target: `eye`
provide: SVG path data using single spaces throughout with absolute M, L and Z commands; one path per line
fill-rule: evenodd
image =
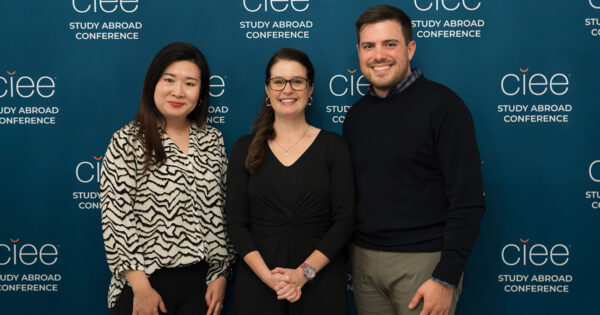
M 164 81 L 168 83 L 172 83 L 175 81 L 169 77 L 165 77 L 164 80 Z
M 272 82 L 272 83 L 276 85 L 282 85 L 286 82 L 282 79 L 274 79 L 270 81 Z
M 303 85 L 304 83 L 304 79 L 300 78 L 296 78 L 291 80 L 291 83 L 295 85 Z
M 186 82 L 186 86 L 191 87 L 195 87 L 197 84 L 194 82 Z
M 371 44 L 363 44 L 362 47 L 362 49 L 369 49 L 373 47 L 373 45 Z
M 386 47 L 396 47 L 397 45 L 397 43 L 388 43 L 387 42 Z

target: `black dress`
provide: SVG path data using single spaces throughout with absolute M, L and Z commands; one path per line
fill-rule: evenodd
M 260 280 L 242 259 L 237 265 L 233 307 L 233 314 L 290 314 L 325 315 L 346 314 L 346 284 L 344 263 L 340 254 L 353 232 L 354 222 L 355 188 L 351 160 L 347 146 L 342 136 L 322 130 L 313 142 L 294 164 L 287 167 L 280 163 L 267 146 L 266 159 L 254 175 L 249 175 L 244 165 L 252 135 L 243 136 L 234 145 L 229 163 L 226 215 L 230 239 L 241 258 L 250 252 L 258 250 L 270 270 L 276 267 L 297 268 L 316 248 L 330 259 L 330 263 L 321 270 L 314 279 L 303 286 L 301 299 L 295 303 L 277 300 L 276 293 Z

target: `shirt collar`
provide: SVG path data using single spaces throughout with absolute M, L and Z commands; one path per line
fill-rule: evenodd
M 407 78 L 395 86 L 396 87 L 391 88 L 386 97 L 386 98 L 389 97 L 394 96 L 399 94 L 407 88 L 413 83 L 421 76 L 422 76 L 422 71 L 418 68 L 414 68 L 416 69 L 411 69 L 411 73 L 407 76 Z M 368 90 L 369 95 L 378 97 L 374 89 L 372 84 L 371 84 Z

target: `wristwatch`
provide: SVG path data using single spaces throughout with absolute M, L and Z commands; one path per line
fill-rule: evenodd
M 300 266 L 301 270 L 302 269 L 304 277 L 309 281 L 313 279 L 316 275 L 316 269 L 312 266 L 306 263 L 302 263 Z

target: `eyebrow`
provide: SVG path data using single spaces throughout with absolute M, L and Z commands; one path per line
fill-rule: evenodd
M 308 79 L 304 76 L 294 76 L 289 80 L 294 79 Z M 283 77 L 279 76 L 273 76 L 275 77 L 271 77 L 271 79 L 282 79 L 287 80 Z
M 199 79 L 194 77 L 187 77 L 184 79 L 196 80 L 194 81 L 199 81 Z M 177 77 L 173 74 L 164 72 L 166 73 L 163 74 L 163 76 L 167 75 L 173 77 Z
M 380 42 L 385 43 L 399 43 L 400 41 L 401 40 L 393 39 L 387 39 Z M 364 41 L 365 42 L 361 42 L 360 45 L 369 44 L 373 45 L 376 42 L 372 42 Z

